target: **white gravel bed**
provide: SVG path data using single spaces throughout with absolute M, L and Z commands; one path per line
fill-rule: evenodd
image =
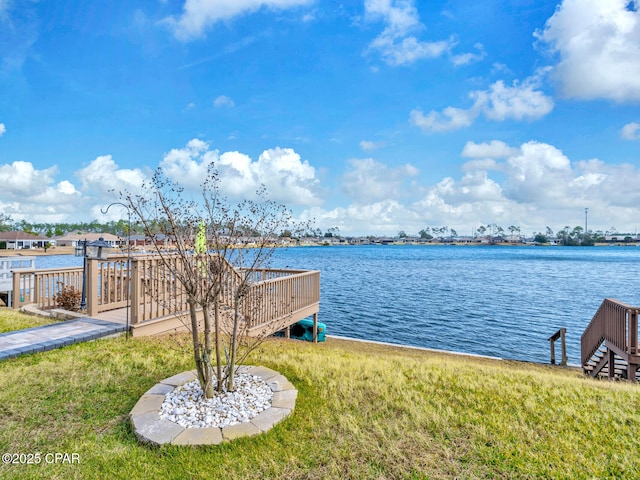
M 160 411 L 160 418 L 172 421 L 185 428 L 225 427 L 244 422 L 248 422 L 262 412 L 271 407 L 273 392 L 269 386 L 258 376 L 246 374 L 236 374 L 234 381 L 236 389 L 233 393 L 225 390 L 220 394 L 210 399 L 205 399 L 198 380 L 194 380 L 176 388 L 166 395 Z

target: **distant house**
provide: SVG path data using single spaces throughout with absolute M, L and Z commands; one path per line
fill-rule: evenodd
M 515 235 L 510 235 L 505 238 L 504 241 L 508 243 L 524 243 L 523 238 L 519 235 L 517 235 L 513 234 Z
M 638 242 L 638 234 L 620 233 L 615 233 L 617 234 L 605 235 L 605 242 L 610 243 L 619 243 Z
M 454 237 L 454 242 L 460 244 L 469 244 L 474 243 L 475 239 L 471 236 L 456 236 L 458 237 Z
M 172 237 L 165 234 L 154 234 L 153 236 L 149 236 L 137 234 L 134 234 L 129 237 L 130 245 L 134 247 L 156 246 L 168 246 L 174 244 Z M 121 244 L 126 245 L 127 238 L 123 238 Z
M 348 239 L 348 243 L 352 245 L 367 245 L 371 244 L 371 239 L 367 237 L 356 237 L 354 238 L 350 238 Z
M 0 232 L 0 249 L 11 249 L 15 250 L 37 248 L 44 248 L 45 244 L 55 245 L 55 240 L 50 239 L 41 235 L 36 235 L 20 231 L 10 231 L 6 232 Z
M 136 234 L 134 235 L 130 235 L 129 239 L 131 247 L 132 246 L 144 246 L 148 244 L 147 241 L 147 237 L 144 235 L 140 235 Z M 150 241 L 149 244 L 151 243 Z
M 114 248 L 122 245 L 126 245 L 126 241 L 115 235 L 108 233 L 92 233 L 72 232 L 60 237 L 55 237 L 56 245 L 61 246 L 69 246 L 76 247 L 79 241 L 87 240 L 89 242 L 95 241 L 101 238 L 106 242 L 110 244 L 112 248 Z

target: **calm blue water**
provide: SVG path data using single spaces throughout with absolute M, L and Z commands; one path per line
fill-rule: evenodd
M 567 327 L 567 346 L 570 363 L 580 363 L 580 335 L 605 297 L 614 298 L 632 305 L 640 305 L 639 273 L 640 269 L 640 248 L 622 247 L 573 248 L 569 247 L 395 246 L 337 246 L 333 247 L 304 247 L 276 250 L 272 266 L 321 270 L 321 306 L 319 320 L 326 323 L 329 334 L 529 361 L 549 362 L 549 337 L 560 327 Z M 71 256 L 52 256 L 37 258 L 36 267 L 80 265 L 81 259 Z
M 640 248 L 624 247 L 573 248 L 565 247 L 356 246 L 291 249 L 277 254 L 277 265 L 321 270 L 321 303 L 320 320 L 326 323 L 330 334 L 523 360 L 548 362 L 550 357 L 548 337 L 561 327 L 566 327 L 569 362 L 580 363 L 580 336 L 604 298 L 611 297 L 633 305 L 640 305 L 640 292 L 638 278 L 640 271 Z

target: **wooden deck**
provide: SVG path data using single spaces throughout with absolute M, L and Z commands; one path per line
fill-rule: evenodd
M 173 275 L 167 274 L 166 259 L 151 255 L 132 257 L 130 266 L 126 256 L 112 256 L 106 260 L 88 259 L 86 274 L 86 313 L 90 317 L 129 325 L 133 336 L 153 335 L 188 330 L 188 305 L 181 286 Z M 251 336 L 267 335 L 286 328 L 304 318 L 313 317 L 316 332 L 320 298 L 320 272 L 305 270 L 259 269 L 250 272 L 250 280 L 244 302 L 240 307 L 246 333 Z M 55 306 L 53 297 L 62 287 L 71 285 L 81 291 L 83 274 L 82 268 L 27 270 L 13 272 L 13 290 L 20 293 L 14 308 L 33 302 L 41 308 L 51 308 Z M 233 290 L 241 277 L 240 272 L 229 265 L 230 270 L 222 294 L 222 303 L 228 310 L 232 305 Z
M 127 314 L 130 313 L 128 307 L 105 311 L 93 316 L 95 318 L 102 320 L 109 321 L 117 323 L 124 324 L 128 323 L 127 320 Z

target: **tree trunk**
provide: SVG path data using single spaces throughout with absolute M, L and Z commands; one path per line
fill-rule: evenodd
M 230 345 L 230 356 L 228 368 L 228 382 L 227 387 L 228 391 L 234 391 L 234 379 L 236 355 L 237 349 L 239 321 L 239 308 L 240 298 L 236 296 L 234 303 L 233 325 L 233 329 L 232 334 Z
M 203 370 L 205 370 L 205 381 L 201 385 L 205 398 L 212 398 L 215 396 L 215 392 L 212 380 L 213 370 L 211 363 L 211 355 L 212 351 L 211 340 L 211 320 L 208 305 L 203 305 L 204 327 L 204 343 L 205 341 L 203 360 Z
M 215 346 L 216 362 L 217 382 L 217 391 L 222 393 L 223 381 L 223 377 L 221 359 L 221 353 L 222 349 L 221 340 L 220 312 L 220 307 L 219 300 L 216 300 L 214 304 L 214 314 Z
M 202 358 L 202 346 L 199 339 L 198 330 L 196 306 L 195 302 L 191 299 L 188 300 L 191 325 L 194 358 L 199 381 L 202 387 L 205 385 L 205 373 L 203 369 Z

